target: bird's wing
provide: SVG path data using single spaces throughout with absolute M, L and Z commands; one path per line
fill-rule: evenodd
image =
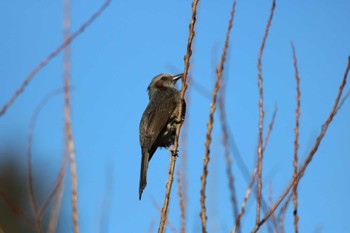
M 177 92 L 175 95 L 164 95 L 160 98 L 155 97 L 153 100 L 151 100 L 146 109 L 142 120 L 144 123 L 145 129 L 144 127 L 146 138 L 145 136 L 145 140 L 147 140 L 146 144 L 150 146 L 154 146 L 155 141 L 168 121 L 173 112 L 178 104 Z M 141 146 L 145 143 L 141 142 Z
M 139 199 L 141 199 L 142 193 L 147 183 L 147 174 L 148 164 L 154 153 L 159 145 L 156 145 L 156 141 L 162 130 L 170 120 L 172 114 L 177 106 L 179 102 L 178 91 L 174 91 L 170 90 L 165 92 L 159 92 L 158 97 L 157 95 L 152 98 L 145 111 L 142 117 L 140 124 L 140 140 L 142 151 L 142 155 L 140 175 L 139 194 Z

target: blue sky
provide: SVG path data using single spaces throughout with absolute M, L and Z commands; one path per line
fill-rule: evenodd
M 153 221 L 158 227 L 159 215 L 152 200 L 162 205 L 170 155 L 164 150 L 158 150 L 150 163 L 147 186 L 144 192 L 142 202 L 138 200 L 139 169 L 141 156 L 138 138 L 138 125 L 148 101 L 146 89 L 151 79 L 159 73 L 182 73 L 188 35 L 188 25 L 191 14 L 191 1 L 112 1 L 110 7 L 81 35 L 72 44 L 72 119 L 78 169 L 79 212 L 81 232 L 97 232 L 106 188 L 105 182 L 106 170 L 114 185 L 109 184 L 107 190 L 112 191 L 108 220 L 102 232 L 146 232 Z M 272 184 L 274 201 L 291 180 L 295 116 L 295 86 L 294 71 L 290 41 L 295 43 L 301 80 L 300 157 L 301 162 L 307 156 L 333 105 L 346 65 L 350 50 L 349 12 L 350 2 L 345 0 L 298 1 L 278 1 L 263 59 L 265 123 L 265 133 L 276 104 L 278 111 L 273 132 L 266 150 L 263 168 L 264 194 L 268 194 L 269 184 Z M 238 1 L 227 62 L 225 66 L 226 94 L 226 108 L 229 125 L 240 154 L 251 172 L 256 156 L 258 124 L 257 56 L 270 10 L 271 1 Z M 350 205 L 348 200 L 350 151 L 350 107 L 348 101 L 337 115 L 299 185 L 300 232 L 312 232 L 320 227 L 323 232 L 350 232 L 348 221 Z M 0 6 L 0 26 L 2 33 L 0 40 L 0 95 L 1 105 L 5 103 L 35 65 L 62 42 L 62 1 L 1 1 Z M 224 42 L 232 1 L 200 1 L 199 6 L 190 75 L 209 91 L 213 88 L 215 73 Z M 62 53 L 38 73 L 25 91 L 0 120 L 0 147 L 14 144 L 20 153 L 15 160 L 24 165 L 28 129 L 32 113 L 40 101 L 53 90 L 62 87 Z M 200 177 L 202 172 L 206 126 L 209 115 L 210 100 L 189 85 L 188 93 L 190 101 L 186 118 L 188 125 L 188 185 L 187 232 L 200 232 L 199 204 Z M 40 182 L 53 183 L 59 167 L 62 150 L 63 126 L 63 96 L 55 96 L 42 111 L 34 133 L 33 158 L 34 172 L 40 175 Z M 209 232 L 228 232 L 233 227 L 219 119 L 216 113 L 213 135 L 207 192 L 208 228 Z M 102 1 L 72 1 L 72 31 L 76 30 L 102 3 Z M 176 182 L 174 182 L 169 215 L 171 222 L 179 229 L 180 219 Z M 234 159 L 233 168 L 239 203 L 243 200 L 247 184 Z M 255 200 L 248 202 L 247 213 L 243 219 L 243 232 L 251 232 L 255 219 Z M 63 207 L 65 213 L 70 211 L 70 182 L 67 178 Z M 286 220 L 286 232 L 293 232 L 292 208 L 288 208 Z M 61 217 L 61 230 L 71 229 L 70 214 Z M 181 165 L 181 146 L 177 166 Z

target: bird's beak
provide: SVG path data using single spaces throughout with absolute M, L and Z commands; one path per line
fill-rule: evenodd
M 179 79 L 183 77 L 183 73 L 173 76 L 173 81 L 177 81 Z

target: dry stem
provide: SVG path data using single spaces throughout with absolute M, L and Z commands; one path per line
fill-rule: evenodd
M 174 225 L 175 224 L 171 224 L 173 223 L 167 218 L 165 224 L 170 227 L 171 232 L 176 233 L 177 233 L 177 231 Z M 159 213 L 161 213 L 161 209 L 157 202 L 153 199 L 155 198 L 152 198 L 152 203 L 153 205 Z
M 350 89 L 349 89 L 341 100 L 336 111 L 339 111 L 349 96 L 350 94 Z
M 278 107 L 276 104 L 274 110 L 270 123 L 269 124 L 268 131 L 264 139 L 263 149 L 263 153 L 264 152 L 268 144 L 269 139 L 271 135 L 275 121 L 276 116 L 278 111 Z
M 181 173 L 179 169 L 177 170 L 178 174 L 177 172 L 178 191 L 178 194 L 180 203 L 181 221 L 181 233 L 185 233 L 186 230 L 185 225 L 186 227 L 185 216 L 185 203 L 183 189 L 181 175 Z
M 212 100 L 210 109 L 209 120 L 207 125 L 207 129 L 205 147 L 205 151 L 203 168 L 203 172 L 201 178 L 201 183 L 202 183 L 200 192 L 201 196 L 200 200 L 201 206 L 201 210 L 200 215 L 202 226 L 202 232 L 205 233 L 207 232 L 206 225 L 207 219 L 205 201 L 206 195 L 205 197 L 205 192 L 208 170 L 208 165 L 210 158 L 210 146 L 212 138 L 211 139 L 212 128 L 213 130 L 214 115 L 216 108 L 216 104 L 217 94 L 220 88 L 220 84 L 224 68 L 225 61 L 229 43 L 230 33 L 232 28 L 236 4 L 236 0 L 234 0 L 233 3 L 227 30 L 226 35 L 225 43 L 221 58 L 220 64 L 216 71 L 216 79 L 212 97 Z
M 269 208 L 271 208 L 273 204 L 273 190 L 272 183 L 270 183 L 269 188 Z M 274 214 L 272 214 L 271 218 L 274 225 L 274 229 L 276 233 L 279 233 L 279 231 L 276 218 Z
M 178 180 L 179 188 L 178 192 L 180 204 L 181 226 L 181 232 L 184 233 L 186 232 L 186 217 L 187 195 L 187 145 L 188 125 L 189 119 L 187 116 L 187 120 L 184 123 L 182 127 L 181 144 L 181 156 L 181 166 L 178 170 Z M 187 92 L 186 101 L 186 105 L 190 107 L 190 93 Z M 192 86 L 193 82 L 192 84 L 193 79 L 190 77 L 188 77 L 188 84 Z
M 147 231 L 145 232 L 148 233 L 152 233 L 153 231 L 154 226 L 155 228 L 156 220 L 152 220 L 149 226 Z
M 347 77 L 350 69 L 350 57 L 348 57 L 348 62 L 344 76 L 341 84 L 339 88 L 338 94 L 335 101 L 332 109 L 329 116 L 323 125 L 320 133 L 316 140 L 314 145 L 311 151 L 299 170 L 297 176 L 293 178 L 284 191 L 270 210 L 264 217 L 261 221 L 257 223 L 252 231 L 252 233 L 254 233 L 258 231 L 262 224 L 264 224 L 266 221 L 276 209 L 280 204 L 285 197 L 289 192 L 296 182 L 301 178 L 305 171 L 315 154 L 322 140 L 326 133 L 328 128 L 334 117 L 337 112 L 337 111 L 341 96 L 342 96 L 343 90 L 346 84 Z
M 300 87 L 300 80 L 298 68 L 297 63 L 297 59 L 294 45 L 292 42 L 291 45 L 293 53 L 294 66 L 295 70 L 296 88 L 297 92 L 296 101 L 297 101 L 295 126 L 294 131 L 295 131 L 294 148 L 294 158 L 293 165 L 294 171 L 293 178 L 296 178 L 298 171 L 298 151 L 299 145 L 298 141 L 299 137 L 299 129 L 300 107 L 300 98 L 301 94 Z M 298 233 L 298 222 L 299 218 L 297 208 L 298 210 L 298 180 L 297 180 L 294 185 L 293 190 L 293 194 L 294 212 L 293 210 L 294 218 L 294 227 L 295 233 Z
M 98 16 L 107 8 L 111 1 L 112 0 L 106 0 L 102 6 L 85 22 L 81 25 L 79 29 L 73 33 L 68 37 L 64 40 L 64 42 L 53 51 L 44 59 L 38 64 L 30 72 L 18 89 L 17 89 L 9 100 L 3 106 L 0 111 L 0 117 L 5 114 L 5 113 L 9 107 L 13 104 L 16 99 L 24 90 L 36 74 L 45 66 L 55 57 L 74 40 L 88 27 L 93 23 Z
M 256 218 L 256 222 L 257 224 L 260 220 L 261 195 L 262 189 L 262 171 L 263 149 L 263 126 L 264 120 L 263 97 L 263 88 L 262 65 L 262 57 L 266 41 L 271 24 L 274 13 L 276 2 L 275 4 L 275 0 L 273 0 L 269 18 L 267 24 L 264 36 L 262 42 L 258 57 L 258 76 L 259 98 L 259 128 L 258 153 L 258 162 L 257 166 L 258 178 L 257 201 Z
M 45 209 L 45 207 L 39 210 L 37 202 L 35 195 L 33 182 L 32 167 L 32 162 L 31 164 L 32 156 L 32 148 L 33 134 L 37 121 L 39 115 L 42 109 L 53 96 L 57 95 L 62 93 L 62 89 L 58 89 L 53 91 L 43 98 L 34 111 L 34 112 L 31 118 L 30 125 L 28 131 L 27 157 L 28 173 L 28 182 L 29 190 L 30 202 L 35 221 L 36 229 L 37 232 L 43 232 L 41 224 L 42 216 Z
M 280 229 L 281 233 L 284 233 L 285 231 L 284 227 L 284 223 L 286 211 L 288 207 L 290 200 L 292 199 L 293 193 L 290 193 L 290 194 L 284 204 L 281 208 L 279 214 L 278 212 L 278 217 Z
M 79 233 L 78 216 L 78 209 L 77 180 L 77 175 L 75 157 L 74 141 L 73 136 L 71 122 L 71 107 L 70 84 L 70 67 L 71 63 L 70 58 L 70 47 L 69 45 L 64 48 L 63 61 L 64 95 L 64 110 L 65 128 L 67 148 L 69 153 L 71 172 L 71 198 L 72 208 L 73 230 L 74 233 Z M 69 39 L 70 29 L 70 0 L 65 0 L 64 3 L 63 31 L 64 39 L 65 40 Z
M 245 212 L 245 207 L 250 196 L 251 190 L 254 183 L 257 172 L 257 168 L 255 168 L 251 177 L 251 180 L 249 184 L 247 189 L 246 190 L 245 196 L 242 203 L 240 212 L 239 213 L 235 221 L 235 224 L 233 230 L 232 229 L 231 233 L 236 233 L 237 231 L 240 227 L 241 219 L 243 215 Z
M 240 224 L 241 220 L 242 217 L 245 212 L 245 207 L 250 196 L 252 187 L 255 181 L 257 174 L 257 166 L 255 166 L 255 168 L 251 176 L 251 178 L 247 188 L 246 191 L 244 199 L 242 203 L 240 211 L 235 221 L 235 225 L 232 231 L 230 232 L 235 233 L 240 228 Z M 263 150 L 264 151 L 267 146 L 269 139 L 270 136 L 272 132 L 275 121 L 275 119 L 277 115 L 278 109 L 277 105 L 276 104 L 273 115 L 269 124 L 268 132 L 267 133 L 264 139 L 264 143 Z M 262 202 L 265 203 L 263 196 L 262 198 Z
M 194 0 L 192 4 L 192 15 L 191 22 L 189 25 L 189 35 L 186 54 L 184 58 L 185 67 L 184 68 L 184 72 L 182 80 L 182 87 L 180 93 L 180 102 L 179 113 L 176 120 L 181 121 L 182 116 L 184 96 L 187 88 L 187 76 L 190 65 L 190 60 L 192 53 L 192 45 L 193 39 L 195 35 L 194 28 L 196 20 L 197 7 L 199 0 Z M 161 217 L 159 226 L 158 233 L 163 233 L 164 231 L 165 224 L 167 217 L 168 207 L 170 198 L 170 194 L 173 181 L 173 177 L 175 166 L 176 160 L 176 156 L 171 156 L 171 161 L 170 165 L 168 178 L 166 186 L 166 190 L 163 207 L 161 213 Z M 176 130 L 173 149 L 176 152 L 178 148 L 178 142 L 180 131 L 182 124 L 178 124 Z
M 236 190 L 234 184 L 234 176 L 232 170 L 232 160 L 230 156 L 229 137 L 227 123 L 225 108 L 225 87 L 222 81 L 222 88 L 221 93 L 219 96 L 219 104 L 220 116 L 222 127 L 223 140 L 223 144 L 225 152 L 226 168 L 226 174 L 228 178 L 228 184 L 230 192 L 230 197 L 232 205 L 233 215 L 233 219 L 235 220 L 238 216 L 238 207 L 236 195 Z
M 59 174 L 59 176 L 54 187 L 52 191 L 49 195 L 47 199 L 47 203 L 53 198 L 54 198 L 54 202 L 51 211 L 47 228 L 47 232 L 50 233 L 55 233 L 57 228 L 60 210 L 63 196 L 65 174 L 67 169 L 68 155 L 66 150 L 64 150 L 61 165 L 61 170 Z M 43 212 L 46 209 L 45 204 L 46 202 L 44 202 L 42 209 Z
M 49 204 L 52 199 L 60 189 L 60 186 L 62 186 L 63 180 L 65 177 L 66 173 L 67 161 L 68 157 L 66 156 L 65 155 L 62 159 L 61 166 L 57 179 L 51 190 L 48 194 L 39 210 L 39 215 L 42 219 L 42 217 Z

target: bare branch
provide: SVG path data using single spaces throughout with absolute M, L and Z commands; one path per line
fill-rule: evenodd
M 177 117 L 177 121 L 181 122 L 181 118 L 183 109 L 184 96 L 187 88 L 187 78 L 188 72 L 190 65 L 190 60 L 192 53 L 192 45 L 193 39 L 195 35 L 194 28 L 196 20 L 197 7 L 199 0 L 194 0 L 192 4 L 192 15 L 191 22 L 189 26 L 189 35 L 186 54 L 184 58 L 185 67 L 183 76 L 182 81 L 182 87 L 180 93 L 180 100 L 179 113 Z M 170 198 L 170 194 L 173 181 L 173 177 L 175 166 L 176 160 L 176 156 L 171 156 L 171 161 L 170 165 L 168 178 L 166 186 L 166 190 L 163 207 L 161 213 L 161 218 L 158 230 L 158 233 L 163 233 L 165 224 L 167 217 L 168 207 Z M 177 152 L 178 146 L 178 142 L 181 128 L 182 124 L 178 124 L 176 128 L 173 150 Z
M 30 121 L 30 125 L 28 131 L 27 157 L 28 175 L 28 182 L 29 192 L 30 202 L 34 218 L 35 218 L 36 231 L 39 232 L 43 232 L 41 224 L 42 215 L 40 210 L 39 210 L 37 202 L 34 191 L 33 179 L 32 170 L 32 162 L 31 164 L 32 156 L 32 149 L 33 133 L 40 113 L 43 108 L 51 98 L 57 95 L 62 93 L 63 91 L 62 89 L 58 89 L 53 91 L 44 97 L 38 105 L 34 111 Z
M 70 74 L 71 68 L 70 70 L 71 64 L 70 47 L 69 45 L 64 48 L 63 55 L 63 68 L 64 90 L 64 118 L 65 122 L 66 144 L 70 160 L 71 174 L 71 198 L 72 208 L 73 230 L 74 233 L 79 233 L 78 216 L 78 208 L 77 204 L 78 200 L 77 187 L 77 175 L 75 157 L 74 141 L 73 137 L 71 121 L 71 102 L 70 85 L 71 79 Z M 64 3 L 63 31 L 64 40 L 68 40 L 70 33 L 70 27 L 71 23 L 70 14 L 70 0 L 65 0 Z
M 60 185 L 61 187 L 66 174 L 67 161 L 68 157 L 67 156 L 63 156 L 59 173 L 55 182 L 51 190 L 48 194 L 41 207 L 39 211 L 39 215 L 41 219 L 48 206 L 50 202 L 60 189 Z
M 273 17 L 276 4 L 275 0 L 273 0 L 269 18 L 267 24 L 264 36 L 262 42 L 258 57 L 258 76 L 259 98 L 259 128 L 258 153 L 258 162 L 257 166 L 258 180 L 257 199 L 256 218 L 256 222 L 257 224 L 260 220 L 261 195 L 262 189 L 262 171 L 263 149 L 263 126 L 264 120 L 263 97 L 263 88 L 262 65 L 262 57 L 269 30 L 270 28 Z
M 296 99 L 297 103 L 296 112 L 295 124 L 296 124 L 294 129 L 295 133 L 294 146 L 294 158 L 293 165 L 294 171 L 293 178 L 296 178 L 298 171 L 298 151 L 299 145 L 298 141 L 299 137 L 299 128 L 300 108 L 300 98 L 301 94 L 300 87 L 300 80 L 298 68 L 297 63 L 297 59 L 294 45 L 295 44 L 291 43 L 291 48 L 292 46 L 294 64 L 295 72 L 296 86 L 297 94 Z M 293 190 L 293 196 L 294 212 L 293 210 L 294 218 L 294 227 L 295 233 L 298 233 L 298 222 L 299 218 L 298 213 L 298 190 L 297 192 L 298 186 L 298 180 L 297 180 L 294 185 Z
M 268 132 L 267 132 L 263 141 L 264 141 L 263 148 L 263 152 L 264 152 L 268 144 L 269 139 L 271 135 L 275 121 L 276 116 L 278 111 L 278 107 L 276 104 L 275 107 L 270 123 L 269 122 Z
M 102 6 L 84 23 L 80 26 L 80 28 L 64 40 L 64 42 L 53 51 L 44 59 L 38 64 L 30 72 L 18 89 L 16 90 L 12 96 L 7 102 L 8 103 L 4 104 L 0 111 L 0 117 L 5 114 L 7 110 L 14 102 L 17 98 L 25 89 L 30 82 L 37 73 L 44 67 L 54 58 L 65 48 L 74 40 L 88 27 L 95 21 L 108 6 L 110 4 L 111 0 L 106 0 Z
M 44 214 L 43 213 L 47 207 L 48 204 L 52 198 L 54 198 L 54 202 L 50 212 L 49 222 L 47 228 L 47 232 L 50 233 L 54 233 L 56 232 L 61 206 L 63 196 L 65 176 L 66 170 L 67 172 L 68 153 L 65 147 L 65 142 L 64 144 L 63 152 L 62 156 L 61 169 L 53 189 L 52 190 L 49 194 L 42 207 L 41 208 L 41 214 Z
M 316 140 L 314 145 L 311 151 L 299 170 L 297 176 L 291 180 L 291 181 L 272 208 L 270 210 L 259 223 L 257 223 L 252 231 L 254 233 L 258 231 L 259 229 L 266 221 L 276 209 L 280 204 L 285 197 L 289 192 L 290 190 L 294 185 L 303 175 L 306 169 L 317 151 L 320 144 L 326 133 L 328 128 L 334 117 L 337 112 L 338 107 L 343 91 L 344 88 L 346 84 L 347 78 L 350 68 L 350 57 L 348 57 L 348 62 L 344 76 L 341 84 L 335 101 L 332 109 L 329 116 L 323 125 L 320 133 Z
M 165 224 L 170 228 L 171 232 L 176 233 L 177 233 L 177 231 L 174 225 L 175 224 L 171 224 L 173 223 L 167 218 Z M 152 198 L 152 203 L 153 205 L 159 213 L 161 213 L 161 209 L 157 202 L 153 199 L 155 198 Z
M 201 204 L 201 210 L 200 215 L 202 226 L 202 232 L 205 233 L 207 232 L 206 225 L 207 220 L 205 200 L 206 197 L 205 192 L 206 185 L 208 172 L 208 165 L 210 158 L 210 153 L 211 135 L 213 127 L 214 117 L 215 109 L 216 111 L 217 94 L 220 88 L 220 85 L 227 53 L 229 42 L 230 37 L 230 33 L 232 28 L 236 4 L 236 0 L 234 0 L 233 3 L 227 30 L 226 35 L 225 43 L 222 54 L 221 59 L 219 66 L 216 71 L 216 79 L 212 97 L 212 100 L 210 109 L 209 120 L 207 125 L 207 129 L 205 147 L 205 151 L 203 168 L 203 172 L 201 178 L 201 182 L 202 182 L 200 194 L 201 194 L 200 202 Z
M 257 176 L 257 166 L 255 166 L 255 168 L 251 176 L 250 181 L 246 190 L 245 196 L 243 201 L 241 207 L 240 211 L 235 221 L 235 225 L 232 231 L 232 233 L 236 233 L 240 226 L 241 219 L 245 212 L 245 207 L 250 196 L 253 185 Z M 274 126 L 276 115 L 277 117 L 278 108 L 276 104 L 273 115 L 270 121 L 268 131 L 264 139 L 264 143 L 263 150 L 264 151 L 267 146 L 268 142 Z M 262 195 L 262 206 L 265 211 L 264 206 L 266 206 L 265 200 L 264 199 Z
M 248 183 L 248 188 L 246 190 L 245 196 L 242 203 L 240 212 L 239 213 L 235 221 L 235 224 L 233 230 L 232 229 L 231 233 L 236 233 L 237 231 L 240 227 L 241 219 L 245 212 L 245 207 L 250 196 L 252 187 L 254 183 L 257 172 L 257 168 L 255 168 L 251 177 L 251 180 L 249 184 Z
M 184 199 L 182 183 L 181 174 L 180 170 L 178 168 L 177 173 L 178 190 L 178 194 L 180 203 L 181 223 L 181 233 L 185 233 L 186 232 L 185 225 L 186 227 L 185 214 L 185 203 Z
M 273 188 L 271 183 L 270 182 L 269 191 L 269 208 L 271 208 L 273 204 Z M 272 222 L 274 226 L 274 231 L 277 233 L 279 233 L 279 231 L 276 218 L 274 214 L 273 213 L 271 217 L 272 221 Z
M 278 214 L 278 218 L 279 222 L 280 232 L 283 233 L 285 232 L 284 224 L 286 212 L 287 209 L 291 199 L 292 199 L 293 193 L 290 193 L 288 197 L 287 198 L 287 199 L 284 204 L 281 208 L 279 213 Z
M 225 152 L 226 168 L 226 174 L 228 178 L 228 184 L 230 192 L 230 197 L 232 205 L 233 215 L 233 219 L 235 220 L 238 216 L 238 205 L 236 195 L 236 190 L 234 184 L 234 177 L 232 169 L 232 160 L 230 156 L 231 152 L 230 151 L 229 140 L 229 136 L 227 122 L 225 107 L 225 89 L 224 81 L 222 81 L 221 94 L 220 92 L 219 99 L 219 105 L 220 117 L 222 128 L 223 140 L 223 144 Z M 238 230 L 240 231 L 240 227 Z

